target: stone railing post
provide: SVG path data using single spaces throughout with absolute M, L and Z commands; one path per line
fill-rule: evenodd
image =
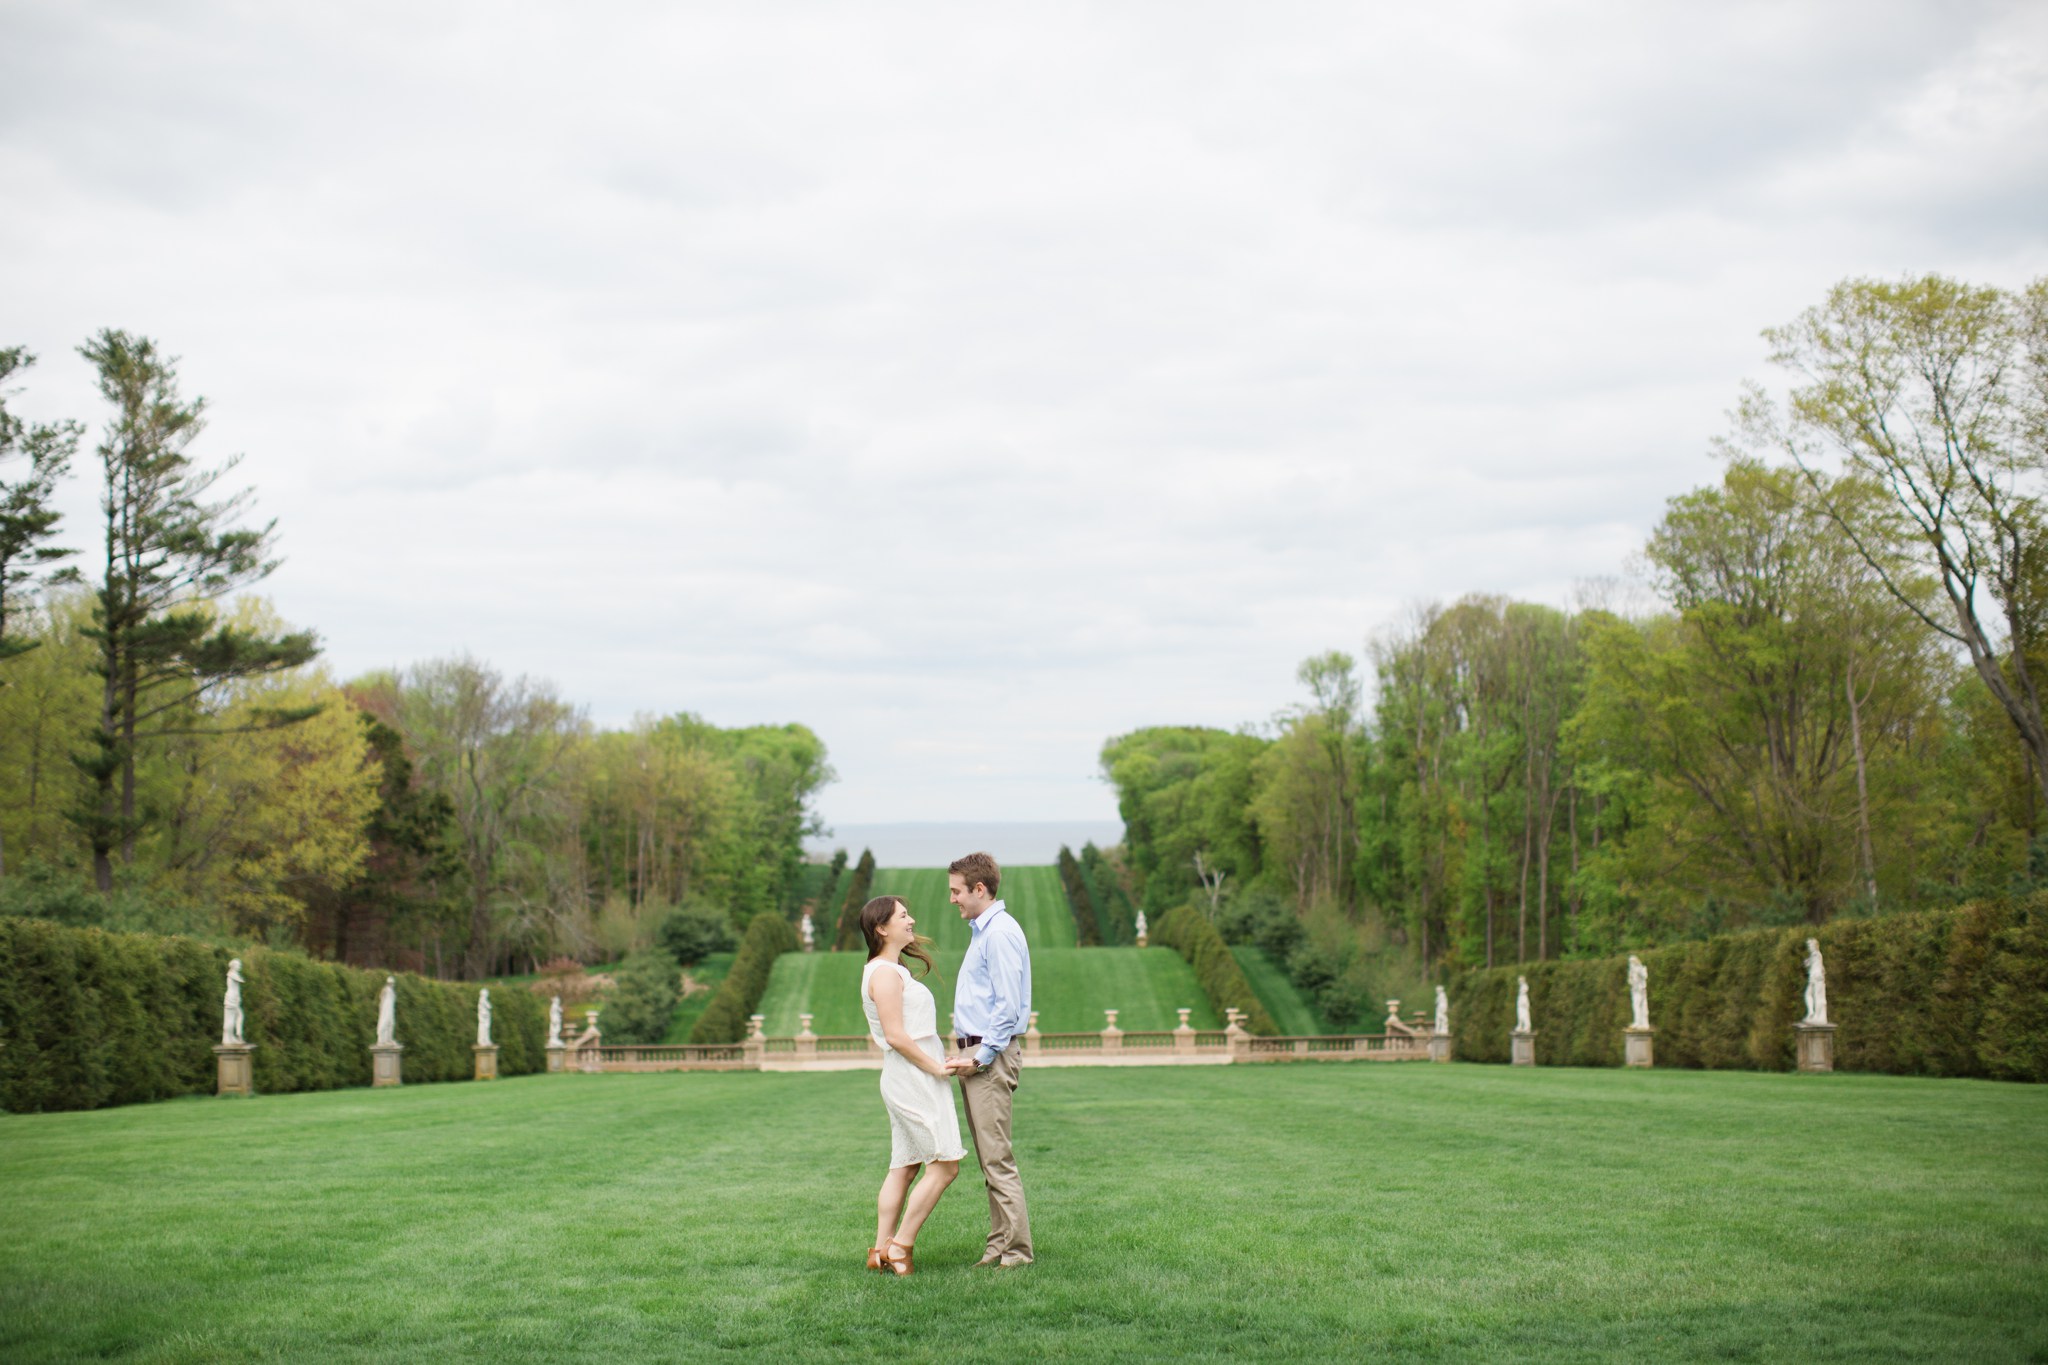
M 812 1027 L 814 1014 L 800 1014 L 800 1029 L 795 1039 L 795 1053 L 800 1062 L 815 1060 L 817 1053 L 817 1038 Z
M 1120 1051 L 1122 1032 L 1117 1026 L 1118 1009 L 1105 1009 L 1106 1024 L 1101 1034 L 1103 1051 Z
M 1038 1022 L 1040 1013 L 1035 1010 L 1029 1013 L 1028 1021 L 1023 1043 L 1025 1056 L 1034 1056 L 1040 1052 L 1042 1042 Z
M 749 1033 L 743 1041 L 743 1065 L 748 1069 L 760 1070 L 764 1054 L 765 1036 L 763 1028 L 766 1016 L 759 1014 L 749 1015 Z
M 1192 1055 L 1195 1050 L 1195 1033 L 1190 1024 L 1191 1008 L 1177 1008 L 1178 1023 L 1174 1033 L 1174 1051 L 1176 1055 Z
M 1229 1007 L 1227 1011 L 1226 1044 L 1230 1060 L 1234 1063 L 1248 1061 L 1250 1056 L 1249 1043 L 1250 1034 L 1241 1025 L 1242 1012 L 1235 1007 Z

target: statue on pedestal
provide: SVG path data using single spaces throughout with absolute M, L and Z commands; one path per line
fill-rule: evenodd
M 1637 956 L 1632 954 L 1629 958 L 1628 977 L 1633 1021 L 1630 1027 L 1637 1030 L 1649 1030 L 1647 988 L 1648 972 Z
M 1148 929 L 1147 920 L 1144 913 L 1141 909 L 1136 915 L 1135 924 L 1135 937 L 1140 945 L 1144 946 L 1148 937 Z
M 224 999 L 223 1027 L 221 1042 L 223 1046 L 244 1046 L 243 1028 L 244 1018 L 241 997 L 241 987 L 245 979 L 241 974 L 241 961 L 233 958 L 228 966 Z
M 387 976 L 386 982 L 380 993 L 376 1038 L 376 1046 L 392 1046 L 396 1045 L 395 1034 L 395 976 Z
M 1811 1024 L 1824 1024 L 1828 1022 L 1824 963 L 1816 939 L 1808 938 L 1806 959 L 1807 981 L 1804 994 L 1806 1013 L 1805 1022 Z
M 1435 1011 L 1434 1032 L 1441 1034 L 1449 1034 L 1449 1009 L 1446 988 L 1439 984 L 1435 989 Z
M 552 998 L 549 1016 L 549 1033 L 547 1047 L 564 1047 L 561 1032 L 563 1018 L 561 998 L 558 994 Z
M 477 1008 L 477 1035 L 476 1046 L 481 1047 L 493 1046 L 490 1034 L 492 1013 L 488 989 L 480 990 Z
M 807 911 L 802 917 L 800 933 L 803 951 L 808 952 L 813 951 L 815 946 L 815 937 L 811 913 Z
M 1533 1032 L 1527 980 L 1524 975 L 1518 978 L 1518 991 L 1516 1007 L 1516 1031 L 1524 1033 Z

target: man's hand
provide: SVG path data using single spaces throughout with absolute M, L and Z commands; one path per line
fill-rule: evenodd
M 970 1055 L 961 1055 L 948 1059 L 945 1064 L 949 1073 L 956 1076 L 972 1074 L 978 1070 L 974 1057 Z

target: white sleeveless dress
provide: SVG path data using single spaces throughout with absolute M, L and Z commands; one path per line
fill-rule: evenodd
M 937 1034 L 937 1014 L 935 996 L 905 968 L 878 957 L 866 963 L 861 980 L 861 998 L 871 1035 L 884 1052 L 880 1091 L 889 1116 L 892 1138 L 891 1169 L 933 1161 L 955 1161 L 965 1158 L 950 1082 L 930 1075 L 891 1048 L 883 1034 L 878 1007 L 869 992 L 869 983 L 875 971 L 889 966 L 901 974 L 904 987 L 903 1010 L 906 1033 L 934 1060 L 944 1062 L 945 1049 Z

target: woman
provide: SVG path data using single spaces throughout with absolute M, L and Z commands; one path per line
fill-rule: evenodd
M 933 995 L 902 963 L 905 956 L 921 964 L 925 974 L 933 969 L 928 940 L 918 938 L 906 903 L 900 897 L 880 896 L 866 903 L 859 918 L 869 957 L 862 975 L 861 996 L 871 1035 L 884 1052 L 880 1089 L 893 1134 L 890 1168 L 879 1192 L 876 1239 L 868 1254 L 868 1268 L 909 1276 L 916 1234 L 956 1175 L 964 1155 Z M 920 1168 L 925 1168 L 924 1178 L 911 1188 Z

